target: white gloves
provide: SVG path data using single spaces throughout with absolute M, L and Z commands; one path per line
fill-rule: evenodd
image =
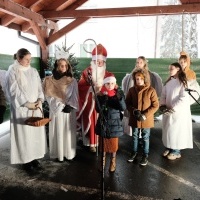
M 173 109 L 168 109 L 162 114 L 169 115 L 175 112 Z
M 159 108 L 162 114 L 169 115 L 173 113 L 174 111 L 175 113 L 174 109 L 170 108 L 167 108 L 166 105 L 161 105 L 160 108 Z
M 38 106 L 37 107 L 38 103 L 36 102 L 37 103 L 32 103 L 28 102 L 24 104 L 24 106 L 31 110 L 36 110 Z
M 37 102 L 35 103 L 37 103 L 36 107 L 38 107 L 42 108 L 42 101 L 41 100 L 37 100 Z

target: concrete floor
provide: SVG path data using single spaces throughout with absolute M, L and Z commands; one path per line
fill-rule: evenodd
M 97 170 L 98 166 L 98 155 L 91 153 L 87 149 L 80 144 L 77 147 L 77 155 L 73 162 L 66 161 L 62 163 L 59 163 L 49 159 L 48 155 L 40 161 L 45 170 L 39 172 L 31 173 L 26 172 L 18 165 L 10 165 L 9 160 L 9 146 L 10 144 L 8 131 L 0 135 L 0 200 L 9 200 L 13 199 L 28 200 L 96 200 L 100 199 L 113 200 L 136 200 L 200 200 L 200 194 L 200 123 L 193 123 L 194 143 L 194 148 L 183 150 L 181 159 L 170 161 L 161 156 L 164 149 L 161 139 L 161 122 L 157 122 L 151 132 L 150 149 L 149 162 L 147 166 L 143 167 L 139 166 L 140 157 L 133 164 L 126 161 L 129 156 L 131 148 L 131 137 L 126 135 L 120 137 L 119 150 L 117 156 L 117 168 L 116 172 L 112 174 L 108 172 L 109 157 L 107 160 L 107 164 L 103 180 L 102 179 L 102 174 Z

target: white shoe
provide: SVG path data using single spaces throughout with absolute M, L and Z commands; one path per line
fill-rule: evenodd
M 163 152 L 162 156 L 163 154 L 163 157 L 165 157 L 171 152 L 167 149 Z
M 167 155 L 167 158 L 170 160 L 174 160 L 178 158 L 181 158 L 181 154 L 175 154 L 171 153 Z

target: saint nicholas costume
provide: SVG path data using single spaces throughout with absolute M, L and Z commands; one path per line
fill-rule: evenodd
M 92 66 L 87 67 L 82 73 L 81 77 L 78 84 L 79 94 L 79 100 L 80 110 L 77 117 L 77 120 L 82 133 L 83 140 L 83 144 L 86 146 L 94 147 L 98 145 L 97 137 L 95 133 L 95 127 L 97 119 L 97 113 L 95 109 L 95 100 L 92 87 L 91 84 L 91 79 L 93 79 L 92 81 L 95 88 L 98 84 L 98 87 L 101 87 L 103 85 L 103 81 L 104 77 L 109 76 L 113 76 L 113 74 L 107 71 L 103 69 L 103 67 L 99 67 L 91 65 Z M 97 60 L 100 59 L 104 61 L 106 61 L 107 53 L 106 49 L 100 44 L 92 51 L 92 62 Z M 101 73 L 97 70 L 99 70 L 102 68 Z M 96 78 L 96 73 L 97 75 L 97 81 Z

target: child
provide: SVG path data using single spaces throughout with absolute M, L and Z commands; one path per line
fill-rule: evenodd
M 44 93 L 49 106 L 50 115 L 51 121 L 49 124 L 49 144 L 50 158 L 55 158 L 57 162 L 62 162 L 65 160 L 72 160 L 76 155 L 76 113 L 78 109 L 78 87 L 76 79 L 72 76 L 72 70 L 71 66 L 69 62 L 66 58 L 60 58 L 55 61 L 54 68 L 52 72 L 52 76 L 47 76 L 44 80 L 43 86 L 44 88 Z
M 163 113 L 163 117 L 162 124 L 163 122 L 162 133 L 162 139 L 163 143 L 166 149 L 162 155 L 170 160 L 174 160 L 181 157 L 180 149 L 193 148 L 192 129 L 192 124 L 190 106 L 190 98 L 188 94 L 185 90 L 187 86 L 187 81 L 186 76 L 180 64 L 178 63 L 172 63 L 169 67 L 169 72 L 170 76 L 164 85 L 160 101 L 160 109 Z
M 0 124 L 3 123 L 3 119 L 6 109 L 6 99 L 2 88 L 0 84 Z
M 185 72 L 186 76 L 188 83 L 187 81 L 188 88 L 194 90 L 192 91 L 196 91 L 197 92 L 193 92 L 192 95 L 193 97 L 190 97 L 190 104 L 196 103 L 194 102 L 196 101 L 192 98 L 195 98 L 197 101 L 199 98 L 200 88 L 198 83 L 196 79 L 196 73 L 192 70 L 190 68 L 190 63 L 191 65 L 190 58 L 186 53 L 182 51 L 181 53 L 180 51 L 179 63 L 181 66 L 183 71 Z
M 136 64 L 133 70 L 130 74 L 126 74 L 126 75 L 122 80 L 122 89 L 124 92 L 125 96 L 126 96 L 130 88 L 134 86 L 134 82 L 132 78 L 132 74 L 135 69 L 143 69 L 146 74 L 146 78 L 150 79 L 150 83 L 152 87 L 156 90 L 157 96 L 160 97 L 162 90 L 162 88 L 163 86 L 161 77 L 156 73 L 149 70 L 148 64 L 148 60 L 143 56 L 139 56 L 136 60 Z M 127 111 L 127 109 L 124 113 L 124 119 L 123 117 L 124 125 L 124 129 L 128 135 L 132 135 L 132 131 L 130 126 L 127 125 L 127 121 L 129 121 L 129 115 Z M 141 136 L 140 137 L 141 139 Z
M 108 76 L 110 77 L 106 77 L 103 81 L 103 85 L 101 90 L 98 94 L 97 92 L 97 97 L 98 101 L 96 104 L 96 110 L 99 114 L 99 115 L 96 126 L 96 134 L 100 136 L 99 138 L 100 140 L 100 151 L 102 151 L 102 141 L 103 143 L 103 159 L 101 165 L 101 170 L 104 169 L 105 165 L 106 153 L 110 153 L 111 154 L 109 171 L 113 173 L 116 169 L 116 155 L 118 148 L 118 137 L 123 135 L 122 121 L 121 111 L 124 111 L 126 107 L 123 93 L 116 89 L 116 80 L 114 76 Z M 98 102 L 99 102 L 100 106 L 99 108 L 98 106 Z M 103 112 L 100 112 L 100 108 L 101 110 Z
M 190 65 L 191 63 L 190 58 L 186 53 L 182 51 L 181 53 L 180 51 L 179 63 L 181 66 L 183 71 L 185 72 L 187 80 L 196 80 L 196 75 L 194 71 L 190 69 Z
M 149 77 L 145 71 L 145 70 L 137 68 L 133 72 L 132 77 L 134 82 L 134 86 L 130 88 L 126 97 L 126 105 L 130 115 L 129 122 L 129 126 L 131 126 L 133 131 L 132 135 L 133 139 L 133 150 L 131 156 L 128 160 L 128 162 L 133 162 L 136 157 L 138 153 L 139 134 L 141 133 L 143 144 L 143 154 L 142 158 L 140 162 L 140 165 L 145 166 L 148 162 L 149 146 L 150 128 L 155 126 L 154 125 L 154 114 L 157 110 L 159 106 L 158 99 L 156 92 L 154 88 L 150 86 L 150 82 Z

